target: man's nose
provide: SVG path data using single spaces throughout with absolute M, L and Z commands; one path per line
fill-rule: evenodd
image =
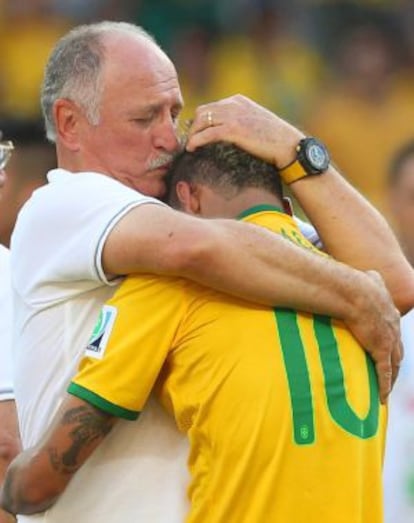
M 160 124 L 155 137 L 154 141 L 156 148 L 161 148 L 168 152 L 175 152 L 179 148 L 180 144 L 179 136 L 177 126 L 175 121 L 170 117 L 164 119 Z

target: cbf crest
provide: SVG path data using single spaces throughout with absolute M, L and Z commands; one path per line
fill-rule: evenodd
M 85 355 L 97 359 L 102 359 L 104 355 L 106 347 L 114 325 L 117 314 L 117 308 L 109 305 L 104 305 L 101 310 L 85 352 Z

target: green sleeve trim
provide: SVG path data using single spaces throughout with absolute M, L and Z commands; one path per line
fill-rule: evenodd
M 137 419 L 140 413 L 140 412 L 127 409 L 119 406 L 108 401 L 97 394 L 89 390 L 78 384 L 71 382 L 68 387 L 67 392 L 86 401 L 99 409 L 104 411 L 114 416 L 133 421 Z
M 236 218 L 240 220 L 246 217 L 259 212 L 268 211 L 275 211 L 280 213 L 284 213 L 284 210 L 274 205 L 266 204 L 260 204 L 262 205 L 257 205 L 249 208 L 239 214 Z

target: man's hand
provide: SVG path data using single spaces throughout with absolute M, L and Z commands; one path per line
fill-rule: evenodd
M 279 168 L 283 168 L 294 160 L 296 156 L 295 149 L 298 143 L 304 136 L 300 131 L 276 115 L 242 95 L 236 95 L 219 101 L 203 105 L 197 108 L 195 117 L 190 129 L 187 145 L 187 150 L 192 151 L 205 144 L 220 141 L 225 141 L 233 143 L 239 147 Z
M 366 280 L 363 285 L 358 291 L 358 298 L 357 305 L 350 318 L 343 320 L 356 338 L 371 356 L 375 364 L 379 383 L 381 403 L 385 402 L 397 377 L 403 353 L 400 331 L 400 313 L 395 307 L 380 275 L 374 271 L 367 271 Z

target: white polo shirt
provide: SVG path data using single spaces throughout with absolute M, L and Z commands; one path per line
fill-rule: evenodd
M 10 400 L 14 398 L 12 374 L 12 348 L 11 344 L 12 322 L 12 298 L 10 284 L 9 257 L 9 251 L 0 244 L 0 401 Z
M 36 444 L 48 426 L 60 403 L 92 331 L 101 306 L 113 293 L 114 286 L 109 285 L 101 265 L 102 248 L 108 235 L 116 223 L 134 207 L 144 204 L 161 204 L 157 200 L 144 196 L 109 177 L 95 173 L 71 173 L 57 168 L 49 173 L 47 185 L 35 191 L 20 213 L 13 235 L 11 248 L 12 282 L 15 296 L 16 346 L 16 400 L 21 427 L 22 442 L 25 448 Z M 154 400 L 136 422 L 120 421 L 98 450 L 79 471 L 57 503 L 43 515 L 19 518 L 20 522 L 39 521 L 46 523 L 117 523 L 121 521 L 147 523 L 182 523 L 188 508 L 185 493 L 188 475 L 185 465 L 188 445 L 186 440 L 177 430 L 172 421 Z

